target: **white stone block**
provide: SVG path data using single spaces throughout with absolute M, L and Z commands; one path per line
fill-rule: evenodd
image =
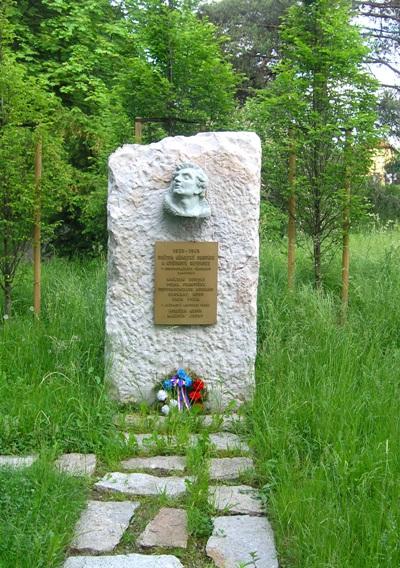
M 209 389 L 211 407 L 224 406 L 231 400 L 242 402 L 251 397 L 254 385 L 254 367 L 256 352 L 256 326 L 259 259 L 258 229 L 260 184 L 261 144 L 256 134 L 249 132 L 201 133 L 192 137 L 179 136 L 148 145 L 126 145 L 116 151 L 109 159 L 110 170 L 108 207 L 109 250 L 106 313 L 106 350 L 108 370 L 116 398 L 122 402 L 153 401 L 156 383 L 179 367 L 190 368 L 203 377 Z M 154 272 L 154 247 L 156 241 L 194 241 L 219 242 L 219 251 L 217 323 L 212 325 L 189 325 L 181 326 L 153 325 Z M 211 217 L 207 219 L 173 218 L 163 210 L 163 201 L 176 166 L 184 162 L 191 162 L 200 166 L 210 180 L 206 198 L 211 208 Z
M 168 555 L 151 555 L 130 554 L 126 555 L 121 555 L 94 557 L 80 556 L 68 558 L 64 565 L 64 568 L 183 568 L 183 566 L 176 556 Z
M 97 554 L 107 552 L 111 552 L 120 541 L 135 511 L 140 504 L 129 501 L 117 502 L 89 501 L 86 509 L 78 522 L 75 531 L 75 535 L 71 547 L 75 551 Z

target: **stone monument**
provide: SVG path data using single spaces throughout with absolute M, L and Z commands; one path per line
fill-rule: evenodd
M 211 408 L 224 407 L 232 400 L 241 403 L 253 395 L 256 348 L 257 289 L 259 264 L 258 226 L 259 212 L 261 149 L 260 141 L 256 134 L 248 132 L 201 133 L 192 137 L 171 137 L 150 145 L 124 145 L 110 157 L 108 212 L 109 246 L 106 315 L 106 352 L 107 372 L 116 398 L 122 402 L 153 401 L 154 387 L 179 367 L 192 370 L 203 377 L 208 387 Z

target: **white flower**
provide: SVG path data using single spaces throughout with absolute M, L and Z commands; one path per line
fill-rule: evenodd
M 34 307 L 32 306 L 30 306 L 29 309 L 32 313 L 34 311 Z
M 171 407 L 177 407 L 178 405 L 178 404 L 177 400 L 173 399 L 172 399 L 169 404 L 170 404 Z
M 170 407 L 166 404 L 161 407 L 161 411 L 164 415 L 168 415 L 170 411 Z
M 168 397 L 168 395 L 166 391 L 164 390 L 159 390 L 157 394 L 157 400 L 161 402 L 165 402 Z
M 4 314 L 3 317 L 4 320 L 8 320 L 9 319 L 9 315 L 8 314 Z

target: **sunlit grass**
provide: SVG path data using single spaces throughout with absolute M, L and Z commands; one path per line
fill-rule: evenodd
M 394 567 L 400 565 L 399 531 L 400 525 L 399 489 L 400 463 L 399 445 L 400 423 L 398 405 L 400 393 L 400 310 L 400 235 L 396 233 L 353 236 L 352 257 L 351 301 L 348 325 L 338 326 L 340 270 L 338 261 L 332 264 L 328 273 L 328 289 L 319 295 L 311 287 L 311 275 L 304 270 L 305 258 L 299 258 L 304 271 L 294 296 L 285 292 L 285 257 L 266 245 L 263 250 L 260 296 L 260 338 L 257 371 L 257 392 L 252 411 L 253 429 L 253 446 L 257 456 L 257 468 L 276 533 L 281 567 Z

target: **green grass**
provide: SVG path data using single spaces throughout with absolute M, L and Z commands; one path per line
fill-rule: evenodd
M 88 489 L 84 480 L 60 474 L 49 465 L 45 459 L 24 470 L 16 471 L 0 468 L 0 568 L 50 568 L 59 566 L 64 558 L 64 551 L 71 541 L 73 528 L 86 501 Z
M 36 321 L 30 308 L 31 300 L 31 271 L 27 266 L 22 273 L 15 291 L 14 316 L 0 325 L 0 453 L 24 453 L 34 449 L 51 448 L 57 452 L 66 451 L 95 452 L 106 455 L 118 446 L 118 441 L 112 438 L 119 435 L 111 420 L 117 407 L 107 398 L 107 389 L 104 384 L 104 366 L 103 362 L 105 273 L 104 264 L 101 260 L 84 263 L 55 260 L 45 264 L 43 272 L 43 307 L 41 319 Z
M 340 270 L 338 262 L 332 264 L 327 275 L 327 291 L 319 295 L 310 286 L 310 277 L 300 250 L 301 279 L 293 296 L 286 294 L 286 258 L 267 246 L 263 250 L 260 296 L 259 351 L 257 367 L 257 391 L 251 415 L 253 425 L 252 444 L 257 457 L 257 472 L 275 531 L 281 567 L 355 568 L 400 567 L 399 531 L 400 527 L 400 457 L 399 448 L 400 422 L 398 404 L 400 393 L 400 253 L 400 234 L 395 232 L 352 237 L 351 301 L 348 325 L 338 326 Z
M 256 459 L 256 477 L 250 480 L 261 488 L 275 532 L 281 568 L 397 568 L 400 564 L 399 532 L 400 423 L 398 405 L 400 386 L 400 233 L 392 231 L 352 237 L 351 298 L 348 324 L 338 326 L 340 281 L 340 266 L 337 258 L 326 271 L 326 290 L 318 295 L 312 288 L 311 262 L 299 251 L 296 294 L 287 295 L 285 246 L 263 244 L 259 304 L 259 354 L 257 364 L 257 388 L 254 404 L 248 409 L 250 440 Z M 101 457 L 100 471 L 107 470 L 129 451 L 112 419 L 120 409 L 107 397 L 103 361 L 105 270 L 102 260 L 86 262 L 53 260 L 44 264 L 43 313 L 40 321 L 35 321 L 31 310 L 31 272 L 27 266 L 21 273 L 15 291 L 15 316 L 0 326 L 0 453 L 41 452 L 41 462 L 26 472 L 0 472 L 0 568 L 33 566 L 50 568 L 59 566 L 87 491 L 84 482 L 56 474 L 49 463 L 62 451 L 93 451 Z M 191 531 L 209 534 L 212 513 L 204 497 L 208 480 L 202 475 L 184 503 L 191 512 Z M 176 422 L 168 420 L 168 433 L 179 432 L 183 443 L 189 432 L 202 430 L 195 416 Z M 203 471 L 210 454 L 204 441 L 188 455 L 190 472 Z M 205 535 L 198 545 L 192 537 L 190 547 L 198 566 L 208 565 L 201 549 Z M 150 503 L 136 522 L 142 522 L 153 513 Z M 153 429 L 152 419 L 143 409 L 143 423 Z

